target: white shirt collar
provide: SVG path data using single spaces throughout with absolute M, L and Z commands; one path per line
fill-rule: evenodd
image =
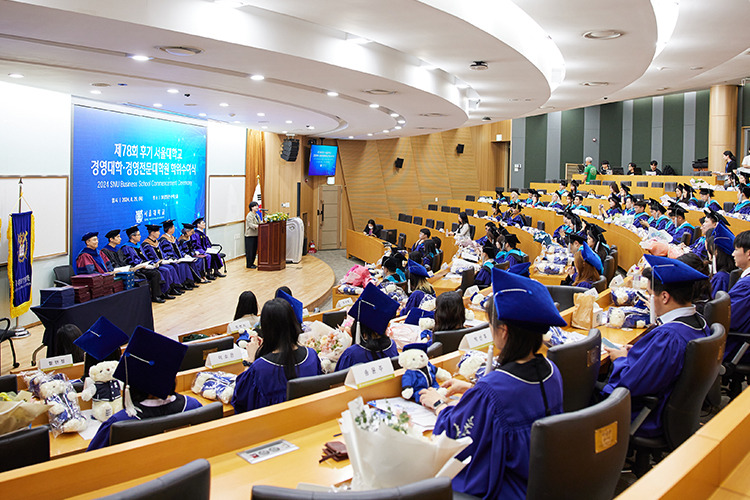
M 658 317 L 662 324 L 668 323 L 673 321 L 678 318 L 695 314 L 696 310 L 694 305 L 674 309 Z
M 750 275 L 750 267 L 748 267 L 741 273 L 741 277 L 743 278 L 749 275 Z

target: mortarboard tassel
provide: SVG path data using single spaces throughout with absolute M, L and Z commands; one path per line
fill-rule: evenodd
M 494 343 L 493 341 L 488 348 L 487 357 L 487 362 L 485 371 L 485 375 L 486 375 L 490 374 L 493 370 L 494 360 L 493 362 L 494 348 Z
M 132 400 L 129 382 L 128 371 L 128 363 L 126 359 L 125 360 L 126 384 L 123 393 L 123 405 L 127 415 L 132 418 L 136 416 L 136 409 L 134 405 Z M 126 357 L 128 357 L 126 352 Z

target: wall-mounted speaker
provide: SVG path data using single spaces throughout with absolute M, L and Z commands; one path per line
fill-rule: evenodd
M 458 154 L 462 154 L 464 151 L 464 144 L 457 144 L 456 149 L 456 153 Z
M 287 161 L 292 162 L 296 161 L 298 155 L 299 149 L 299 139 L 285 139 L 282 144 L 281 153 L 281 158 Z
M 402 158 L 397 158 L 394 163 L 394 167 L 398 169 L 399 169 L 403 167 L 404 159 Z

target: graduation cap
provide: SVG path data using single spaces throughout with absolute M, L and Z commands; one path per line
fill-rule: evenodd
M 567 326 L 566 322 L 560 315 L 546 287 L 538 282 L 522 276 L 495 268 L 492 272 L 492 289 L 495 312 L 498 319 L 505 322 L 518 323 L 535 331 L 542 330 L 546 333 L 550 326 Z
M 523 276 L 528 278 L 529 274 L 530 262 L 523 262 L 525 263 L 520 263 L 509 267 L 508 272 L 516 275 Z
M 694 269 L 688 265 L 678 260 L 654 255 L 646 254 L 644 257 L 651 267 L 653 276 L 664 284 L 688 282 L 708 279 L 708 277 Z
M 85 242 L 89 239 L 93 237 L 98 236 L 99 233 L 97 232 L 87 232 L 82 236 L 81 241 L 83 241 Z
M 539 195 L 539 192 L 535 189 L 531 188 L 530 187 L 528 191 L 530 196 Z
M 191 230 L 195 228 L 195 225 L 188 223 L 182 223 L 183 228 L 187 230 Z
M 160 398 L 165 399 L 174 392 L 175 384 L 175 378 L 187 350 L 187 346 L 143 327 L 139 326 L 134 332 L 114 374 L 115 378 L 125 383 L 125 391 L 124 406 L 129 416 L 136 416 L 136 410 L 130 398 L 130 386 L 144 393 Z
M 88 354 L 101 361 L 111 354 L 122 345 L 128 342 L 128 336 L 120 329 L 102 316 L 85 332 L 73 342 Z
M 750 199 L 750 186 L 748 185 L 742 184 L 739 189 L 743 196 Z
M 121 230 L 119 229 L 114 229 L 106 233 L 106 238 L 110 239 L 114 238 L 118 235 L 120 234 Z
M 619 208 L 620 202 L 620 198 L 618 195 L 612 194 L 611 194 L 608 199 L 611 201 L 614 201 Z
M 683 207 L 678 204 L 676 204 L 673 209 L 672 211 L 674 216 L 679 217 L 685 218 L 687 212 Z
M 587 243 L 584 243 L 581 248 L 581 253 L 583 260 L 587 263 L 591 265 L 601 274 L 603 271 L 603 267 L 601 259 L 588 245 Z
M 568 244 L 569 244 L 575 241 L 581 245 L 585 243 L 583 236 L 582 236 L 577 233 L 572 232 L 570 233 L 566 233 L 566 236 Z
M 651 198 L 650 197 L 649 202 L 651 208 L 660 211 L 661 213 L 665 213 L 666 209 L 658 200 Z
M 622 184 L 621 183 L 620 188 L 623 192 L 624 190 L 626 194 L 629 194 L 631 189 L 630 187 L 624 184 Z
M 567 184 L 567 180 L 563 179 L 562 178 L 559 182 L 559 183 L 561 186 L 565 186 L 566 188 Z
M 512 233 L 508 233 L 505 237 L 505 243 L 509 244 L 511 247 L 515 247 L 520 241 L 516 235 Z
M 146 227 L 149 232 L 161 231 L 161 226 L 157 224 L 146 224 Z
M 494 245 L 490 244 L 485 244 L 482 249 L 483 252 L 488 255 L 489 258 L 494 259 L 496 255 L 497 251 L 497 249 Z
M 719 222 L 713 230 L 712 234 L 715 246 L 717 247 L 730 256 L 734 250 L 734 246 L 735 236 L 727 227 L 720 223 Z
M 710 197 L 714 196 L 713 195 L 713 189 L 705 187 L 701 187 L 699 191 L 700 195 L 706 195 Z
M 511 188 L 511 193 L 520 194 L 520 192 L 518 188 Z
M 127 236 L 129 237 L 136 232 L 139 232 L 139 226 L 137 225 L 130 227 L 125 230 Z
M 691 194 L 695 192 L 695 189 L 688 183 L 684 183 L 683 186 L 683 190 Z
M 430 347 L 430 343 L 426 342 L 414 342 L 416 343 L 412 343 L 404 345 L 402 349 L 402 352 L 413 349 L 417 349 L 423 351 L 424 351 L 426 355 L 429 347 Z
M 708 218 L 712 220 L 716 223 L 720 223 L 728 227 L 731 225 L 725 217 L 720 213 L 712 209 L 707 207 L 708 208 L 704 208 L 704 212 Z
M 194 220 L 192 224 L 195 226 L 196 226 L 206 219 L 203 217 L 198 217 L 198 218 Z
M 421 318 L 434 318 L 436 312 L 432 311 L 428 311 L 415 307 L 410 309 L 409 313 L 408 313 L 404 322 L 411 325 L 418 325 Z
M 297 321 L 301 324 L 303 320 L 303 306 L 302 302 L 282 290 L 277 290 L 275 297 L 282 299 L 288 302 L 291 306 L 295 314 Z
M 408 272 L 412 275 L 428 278 L 429 274 L 426 268 L 422 265 L 412 260 L 408 260 L 407 265 Z
M 162 226 L 165 232 L 166 231 L 169 229 L 174 226 L 174 221 L 170 219 L 171 220 L 166 220 L 162 222 Z
M 380 335 L 383 335 L 387 329 L 388 323 L 395 315 L 399 307 L 399 303 L 389 297 L 375 285 L 372 282 L 367 284 L 359 298 L 351 307 L 348 314 L 356 320 Z M 359 344 L 359 330 L 357 329 L 355 342 Z
M 574 179 L 575 180 L 571 180 L 570 185 L 575 188 L 577 188 L 579 186 L 579 182 L 578 181 Z

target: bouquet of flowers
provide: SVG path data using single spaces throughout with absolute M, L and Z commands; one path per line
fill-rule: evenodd
M 319 321 L 316 321 L 310 324 L 309 332 L 303 333 L 300 337 L 300 342 L 303 346 L 313 348 L 318 354 L 324 373 L 329 373 L 334 371 L 337 362 L 344 350 L 351 345 L 351 337 L 341 330 L 332 328 Z
M 274 212 L 276 213 L 269 214 L 265 216 L 265 220 L 270 221 L 283 221 L 288 220 L 289 216 L 288 214 L 281 212 Z

